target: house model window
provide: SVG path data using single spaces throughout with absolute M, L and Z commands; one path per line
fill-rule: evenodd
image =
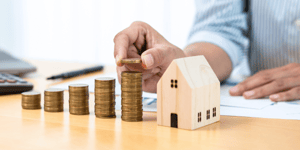
M 213 117 L 216 117 L 216 107 L 214 107 L 213 110 Z
M 209 120 L 210 118 L 210 110 L 207 110 L 207 115 L 206 113 L 207 117 L 206 119 Z
M 178 83 L 177 79 L 173 80 L 172 78 L 171 81 L 171 88 L 177 88 L 178 87 L 177 83 Z
M 198 115 L 198 122 L 201 122 L 201 112 L 199 112 Z

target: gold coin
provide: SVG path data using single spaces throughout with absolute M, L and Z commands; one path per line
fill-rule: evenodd
M 44 106 L 52 106 L 50 107 L 54 106 L 53 107 L 63 106 L 65 104 L 61 103 L 44 103 Z
M 142 100 L 137 100 L 133 101 L 127 100 L 129 101 L 122 100 L 121 103 L 123 105 L 129 105 L 127 106 L 136 105 L 142 105 Z
M 71 108 L 76 107 L 87 107 L 89 105 L 76 104 L 69 104 L 70 109 Z
M 71 100 L 75 99 L 73 100 L 78 100 L 89 99 L 89 96 L 87 95 L 77 96 L 79 95 L 69 95 L 69 101 L 71 98 Z
M 64 101 L 63 97 L 44 97 L 44 101 Z
M 25 109 L 41 109 L 41 105 L 39 103 L 37 104 L 22 104 L 22 108 Z
M 26 99 L 22 99 L 22 101 L 21 102 L 25 104 L 27 104 L 31 103 L 32 104 L 39 103 L 42 101 L 39 99 L 28 99 L 30 100 Z
M 115 105 L 114 104 L 106 105 L 98 105 L 100 104 L 96 105 L 95 106 L 94 105 L 95 109 L 108 110 L 114 110 L 115 109 Z
M 41 104 L 40 103 L 30 104 L 26 104 L 22 103 L 22 106 L 28 107 L 32 107 L 41 106 Z
M 132 118 L 134 119 L 130 118 L 125 118 L 121 117 L 123 121 L 130 122 L 138 122 L 144 120 L 141 118 Z
M 116 118 L 116 115 L 112 115 L 106 116 L 96 115 L 97 118 L 104 118 L 102 119 L 109 118 Z
M 37 107 L 39 106 L 35 107 L 26 107 L 22 106 L 23 109 L 31 109 L 29 110 L 37 109 L 41 109 L 42 107 L 41 106 Z
M 44 95 L 47 96 L 63 96 L 64 92 L 64 90 L 63 89 L 53 88 L 49 88 L 51 89 L 47 89 L 44 91 Z
M 138 76 L 142 75 L 142 72 L 136 71 L 124 71 L 120 74 L 124 76 L 128 75 L 131 76 L 129 75 L 134 76 Z
M 39 96 L 42 94 L 40 92 L 30 91 L 28 92 L 24 92 L 23 91 L 22 96 Z
M 63 111 L 63 107 L 44 107 L 44 111 L 51 112 L 62 112 Z
M 85 96 L 89 96 L 89 93 L 87 92 L 69 92 L 69 97 L 72 96 L 76 96 L 80 97 Z
M 89 110 L 89 107 L 87 106 L 81 106 L 75 107 L 76 106 L 72 107 L 69 107 L 69 110 L 71 110 L 84 111 Z
M 108 88 L 109 89 L 102 89 L 96 88 L 94 91 L 95 93 L 100 94 L 108 94 L 116 92 L 115 91 L 113 88 L 113 90 Z
M 90 113 L 87 111 L 69 111 L 70 114 L 75 115 L 88 115 Z
M 138 63 L 142 63 L 142 60 L 139 58 L 126 58 L 128 59 L 123 59 L 119 62 L 129 64 Z
M 122 116 L 120 117 L 127 118 L 136 118 L 141 117 L 144 115 L 142 113 L 134 114 L 126 113 L 122 113 Z

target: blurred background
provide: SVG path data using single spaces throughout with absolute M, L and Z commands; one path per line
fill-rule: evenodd
M 149 24 L 164 36 L 169 41 L 180 48 L 184 48 L 188 37 L 189 31 L 192 25 L 195 12 L 194 0 L 135 0 L 0 0 L 0 48 L 9 52 L 19 58 L 62 61 L 80 62 L 97 63 L 114 64 L 113 51 L 114 46 L 113 39 L 116 34 L 130 25 L 133 21 L 143 21 Z

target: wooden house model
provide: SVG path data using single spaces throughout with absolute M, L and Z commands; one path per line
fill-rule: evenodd
M 198 128 L 215 122 L 220 120 L 220 83 L 217 77 L 207 61 L 204 56 L 194 56 L 192 57 L 181 58 L 173 60 L 161 78 L 157 85 L 157 121 L 158 125 L 167 126 L 184 129 L 193 130 Z

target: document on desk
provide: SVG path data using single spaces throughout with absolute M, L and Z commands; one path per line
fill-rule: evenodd
M 259 110 L 274 104 L 274 102 L 273 102 L 268 99 L 257 99 L 247 100 L 245 99 L 241 96 L 234 96 L 236 97 L 228 96 L 221 96 L 220 104 L 221 106 L 234 107 L 242 108 L 255 109 Z
M 300 120 L 300 101 L 286 102 L 282 102 L 274 103 L 267 98 L 263 99 L 246 100 L 241 96 L 235 97 L 229 96 L 229 89 L 233 86 L 223 85 L 221 88 L 221 97 L 220 106 L 221 104 L 220 111 L 221 115 L 232 116 L 254 117 L 261 118 L 287 119 Z M 94 79 L 100 77 L 114 77 L 116 80 L 116 95 L 121 95 L 121 90 L 120 85 L 117 80 L 117 76 L 116 72 L 111 74 L 106 74 L 94 76 L 88 78 L 57 85 L 51 87 L 56 88 L 68 89 L 68 84 L 76 84 L 81 83 L 88 84 L 90 92 L 94 92 Z M 157 111 L 156 104 L 156 99 L 157 95 L 156 94 L 144 92 L 143 95 L 144 99 L 143 100 L 143 110 L 153 112 Z M 116 110 L 121 110 L 121 98 L 117 96 L 116 101 Z

